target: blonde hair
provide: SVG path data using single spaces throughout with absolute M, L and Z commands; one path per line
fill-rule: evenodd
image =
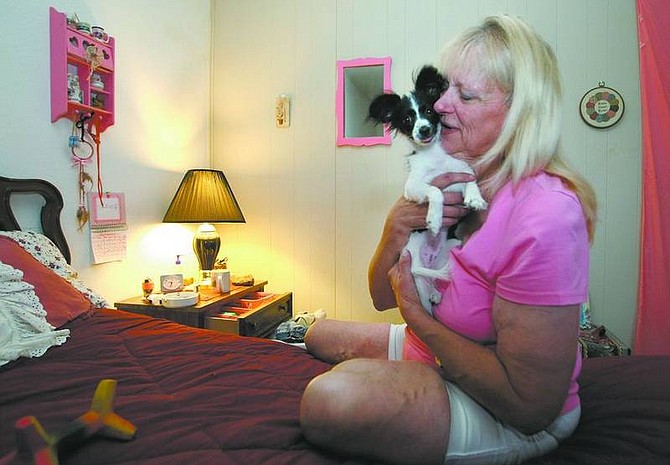
M 516 184 L 521 179 L 543 170 L 562 179 L 568 188 L 574 191 L 582 204 L 590 239 L 593 239 L 597 214 L 597 204 L 595 194 L 588 181 L 564 161 L 560 152 L 561 108 L 562 92 L 557 60 L 550 46 L 523 20 L 507 15 L 497 15 L 486 18 L 481 25 L 468 30 L 447 45 L 442 55 L 442 68 L 449 76 L 449 70 L 457 68 L 465 56 L 475 52 L 484 76 L 496 84 L 507 96 L 508 112 L 498 137 L 490 149 L 475 161 L 481 175 L 478 181 L 486 196 L 490 198 L 505 184 L 511 181 Z

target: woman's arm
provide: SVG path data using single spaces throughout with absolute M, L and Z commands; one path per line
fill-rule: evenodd
M 392 207 L 385 221 L 381 237 L 368 269 L 368 277 L 369 291 L 375 308 L 380 311 L 395 307 L 396 303 L 387 273 L 398 260 L 400 253 L 406 244 L 412 231 L 425 228 L 427 205 L 419 205 L 404 198 L 400 198 Z
M 401 252 L 406 244 L 412 231 L 426 229 L 427 204 L 419 204 L 400 198 L 392 207 L 386 219 L 381 237 L 368 269 L 368 279 L 369 289 L 375 308 L 380 311 L 396 307 L 396 300 L 389 281 L 388 272 L 397 262 Z M 444 194 L 443 221 L 443 227 L 450 227 L 469 211 L 461 206 L 463 199 L 462 193 L 448 192 Z M 454 183 L 473 181 L 473 176 L 465 173 L 448 173 L 435 178 L 431 183 L 442 190 Z
M 502 421 L 528 434 L 539 431 L 551 423 L 560 412 L 567 394 L 576 357 L 579 314 L 578 306 L 544 307 L 521 305 L 496 297 L 493 304 L 493 317 L 497 335 L 497 345 L 491 349 L 480 345 L 450 330 L 428 315 L 421 306 L 410 271 L 410 256 L 403 255 L 389 275 L 402 316 L 418 337 L 427 344 L 440 360 L 443 377 L 455 383 Z

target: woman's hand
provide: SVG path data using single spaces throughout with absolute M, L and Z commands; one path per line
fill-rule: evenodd
M 402 237 L 403 247 L 406 242 L 410 232 L 417 230 L 423 230 L 427 228 L 426 219 L 428 203 L 419 204 L 401 197 L 392 207 L 386 219 L 384 230 L 384 234 L 398 235 Z M 470 211 L 463 206 L 463 196 L 461 192 L 444 192 L 442 222 L 442 226 L 447 228 L 456 223 Z M 451 185 L 474 180 L 474 176 L 466 173 L 445 173 L 433 179 L 431 184 L 443 190 Z
M 394 294 L 389 283 L 388 273 L 398 260 L 400 253 L 407 243 L 409 236 L 413 231 L 426 229 L 427 204 L 418 204 L 401 197 L 392 207 L 387 216 L 380 241 L 369 266 L 368 275 L 369 290 L 375 307 L 379 310 L 385 310 L 396 306 Z M 445 192 L 443 205 L 442 226 L 448 228 L 457 222 L 470 211 L 462 205 L 463 197 L 460 192 Z M 431 183 L 442 190 L 452 184 L 472 181 L 475 177 L 466 173 L 446 173 L 435 178 Z
M 444 201 L 443 204 L 443 219 L 442 223 L 443 227 L 450 227 L 460 221 L 465 216 L 471 211 L 463 206 L 463 196 L 461 192 L 444 192 L 446 188 L 453 184 L 475 181 L 475 176 L 465 173 L 445 173 L 434 178 L 431 182 L 431 184 L 443 191 Z
M 416 318 L 427 315 L 421 303 L 411 270 L 411 257 L 408 251 L 404 251 L 401 255 L 398 261 L 390 270 L 388 274 L 390 285 L 393 290 L 398 307 L 403 318 L 411 328 Z

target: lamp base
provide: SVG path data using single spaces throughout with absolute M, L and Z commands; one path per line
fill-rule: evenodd
M 211 271 L 214 267 L 215 261 L 219 251 L 221 243 L 220 237 L 213 225 L 204 222 L 198 229 L 193 241 L 193 248 L 199 263 L 199 267 L 201 271 L 201 282 L 212 284 L 211 277 Z

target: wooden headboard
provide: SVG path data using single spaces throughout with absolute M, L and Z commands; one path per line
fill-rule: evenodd
M 37 194 L 43 197 L 45 202 L 41 209 L 40 217 L 43 234 L 50 238 L 62 252 L 69 264 L 71 260 L 70 252 L 60 221 L 60 213 L 64 205 L 62 195 L 55 186 L 47 181 L 39 179 L 13 179 L 0 176 L 0 230 L 10 231 L 15 230 L 21 230 L 21 226 L 17 221 L 11 207 L 10 200 L 12 193 Z

